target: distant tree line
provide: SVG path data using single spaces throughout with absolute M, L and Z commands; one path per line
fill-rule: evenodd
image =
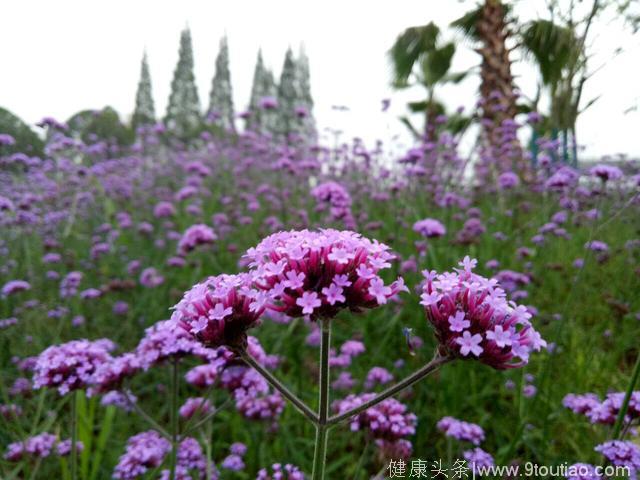
M 265 64 L 261 51 L 258 51 L 248 109 L 239 113 L 235 111 L 229 61 L 229 48 L 226 36 L 221 39 L 216 60 L 207 109 L 201 108 L 194 71 L 194 57 L 190 30 L 186 28 L 181 32 L 178 59 L 174 72 L 166 111 L 162 119 L 156 114 L 148 56 L 145 50 L 142 58 L 133 114 L 129 122 L 122 120 L 116 111 L 108 106 L 100 110 L 83 110 L 70 117 L 65 124 L 69 135 L 88 143 L 102 141 L 121 146 L 133 145 L 137 135 L 147 129 L 161 127 L 171 136 L 186 142 L 199 137 L 202 132 L 209 131 L 218 134 L 233 134 L 237 132 L 237 122 L 242 119 L 245 130 L 283 140 L 295 137 L 314 143 L 317 138 L 310 84 L 309 61 L 303 47 L 295 56 L 290 47 L 286 52 L 279 81 L 275 80 L 273 73 Z M 43 156 L 44 141 L 32 130 L 30 126 L 8 110 L 0 108 L 0 133 L 7 134 L 14 138 L 14 143 L 2 147 L 2 154 L 21 152 Z

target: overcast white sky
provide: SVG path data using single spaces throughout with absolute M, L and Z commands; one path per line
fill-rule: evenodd
M 386 53 L 399 32 L 407 27 L 433 21 L 444 27 L 473 5 L 472 1 L 436 0 L 340 0 L 234 0 L 225 2 L 210 0 L 109 0 L 19 0 L 3 2 L 0 17 L 0 44 L 3 48 L 0 81 L 0 104 L 32 124 L 47 114 L 64 121 L 80 109 L 112 106 L 125 116 L 131 115 L 143 48 L 148 52 L 157 112 L 163 114 L 177 55 L 180 30 L 188 23 L 192 32 L 198 86 L 203 106 L 207 103 L 219 38 L 226 32 L 229 40 L 232 78 L 237 111 L 246 108 L 257 50 L 262 47 L 266 62 L 279 74 L 285 50 L 303 43 L 310 59 L 312 88 L 316 106 L 315 115 L 320 126 L 344 130 L 344 140 L 358 135 L 369 143 L 380 137 L 385 140 L 406 132 L 396 118 L 405 111 L 406 100 L 420 100 L 420 92 L 394 93 L 389 87 L 389 69 Z M 587 146 L 588 156 L 625 152 L 640 157 L 640 112 L 624 114 L 625 110 L 640 103 L 640 34 L 634 38 L 616 25 L 609 24 L 599 28 L 594 66 L 606 61 L 607 66 L 587 83 L 586 98 L 602 95 L 599 101 L 581 117 L 578 129 L 579 141 Z M 477 79 L 471 79 L 460 85 L 444 89 L 439 96 L 451 109 L 464 104 L 469 110 L 475 102 Z M 527 94 L 534 95 L 535 71 L 519 62 L 514 66 L 519 87 Z M 454 60 L 454 71 L 477 64 L 478 58 L 468 47 L 460 46 Z M 541 0 L 520 1 L 516 9 L 523 18 L 535 17 L 537 9 L 544 9 Z M 384 115 L 380 110 L 380 100 L 391 96 L 392 108 Z M 623 54 L 612 59 L 610 54 L 618 44 L 627 46 Z M 349 105 L 350 111 L 339 113 L 331 109 L 332 105 Z M 454 37 L 454 32 L 446 29 L 445 37 Z

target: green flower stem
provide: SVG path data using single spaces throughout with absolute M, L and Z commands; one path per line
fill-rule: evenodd
M 329 359 L 330 355 L 330 340 L 331 324 L 328 319 L 321 319 L 320 371 L 319 374 L 319 397 L 318 420 L 316 427 L 316 435 L 313 466 L 312 480 L 323 480 L 325 475 L 327 443 L 329 434 L 328 427 L 330 391 L 329 387 L 330 375 Z
M 410 387 L 437 369 L 444 364 L 452 360 L 452 358 L 444 356 L 438 356 L 403 380 L 388 388 L 369 401 L 344 413 L 330 417 L 327 423 L 330 426 L 340 423 L 360 413 L 390 397 L 391 397 Z
M 131 398 L 128 391 L 123 390 L 122 392 L 129 406 L 134 410 L 146 421 L 152 426 L 163 436 L 168 439 L 171 439 L 171 435 L 160 425 L 146 412 Z
M 70 464 L 71 480 L 77 480 L 77 396 L 82 393 L 79 391 L 73 391 L 71 398 L 71 441 Z
M 170 469 L 170 479 L 175 480 L 176 476 L 177 455 L 178 445 L 178 402 L 179 396 L 178 365 L 178 360 L 177 358 L 173 360 L 172 373 L 172 400 L 171 405 L 172 445 Z
M 270 372 L 260 364 L 247 352 L 245 348 L 240 348 L 235 351 L 245 362 L 263 376 L 266 381 L 275 389 L 283 395 L 287 399 L 305 416 L 316 425 L 318 421 L 317 415 L 300 399 L 283 384 Z
M 612 437 L 614 440 L 618 440 L 622 431 L 623 424 L 624 422 L 624 418 L 626 415 L 631 397 L 636 384 L 640 375 L 640 351 L 633 371 L 632 376 L 630 381 L 620 410 L 615 424 L 613 433 Z

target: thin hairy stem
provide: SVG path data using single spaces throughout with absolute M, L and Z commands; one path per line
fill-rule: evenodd
M 173 360 L 172 373 L 172 391 L 171 414 L 171 419 L 172 429 L 171 433 L 172 437 L 172 446 L 170 468 L 170 479 L 175 480 L 176 476 L 178 441 L 178 402 L 179 394 L 178 371 L 178 360 L 177 358 Z
M 409 376 L 378 394 L 372 399 L 366 402 L 361 405 L 341 414 L 330 417 L 328 421 L 328 425 L 334 425 L 344 421 L 376 405 L 384 400 L 397 394 L 410 387 L 428 375 L 436 370 L 445 363 L 450 362 L 452 358 L 444 356 L 436 356 L 435 358 Z
M 330 355 L 330 338 L 331 324 L 328 319 L 321 319 L 321 326 L 320 364 L 319 369 L 319 395 L 318 422 L 316 426 L 316 435 L 314 453 L 312 480 L 324 480 L 326 465 L 326 456 L 328 436 L 328 426 L 330 391 L 329 387 L 330 373 L 329 359 Z
M 71 441 L 70 464 L 70 471 L 72 480 L 77 480 L 77 396 L 81 393 L 78 391 L 72 393 L 71 400 Z
M 619 439 L 624 421 L 632 394 L 638 379 L 640 375 L 640 351 L 633 371 L 632 376 L 630 381 L 621 407 L 617 417 L 613 432 L 612 438 L 615 440 Z
M 260 373 L 267 382 L 287 399 L 306 417 L 315 424 L 317 424 L 318 419 L 315 413 L 300 399 L 283 384 L 270 372 L 260 364 L 247 352 L 245 348 L 236 349 L 236 353 L 250 366 Z
M 144 410 L 130 397 L 128 391 L 123 390 L 123 394 L 129 406 L 133 409 L 146 421 L 163 436 L 168 439 L 172 439 L 171 438 L 170 434 Z

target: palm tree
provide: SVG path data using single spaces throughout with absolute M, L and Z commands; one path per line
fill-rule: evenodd
M 512 33 L 508 27 L 510 7 L 499 0 L 487 0 L 451 24 L 460 30 L 468 37 L 479 45 L 474 49 L 481 57 L 480 73 L 481 81 L 479 90 L 481 107 L 480 111 L 485 145 L 491 149 L 498 150 L 502 144 L 500 130 L 505 121 L 513 121 L 518 112 L 517 96 L 511 69 L 510 50 L 507 46 L 507 41 Z M 523 162 L 520 162 L 519 168 L 524 168 Z
M 435 91 L 437 86 L 450 82 L 459 83 L 465 76 L 467 72 L 455 73 L 450 73 L 451 62 L 456 49 L 455 44 L 451 42 L 441 44 L 439 40 L 440 30 L 438 26 L 431 22 L 425 25 L 412 27 L 407 29 L 399 35 L 389 52 L 394 77 L 392 85 L 399 90 L 416 85 L 420 85 L 426 89 L 426 99 L 422 101 L 409 103 L 409 107 L 412 112 L 424 112 L 425 117 L 424 136 L 428 141 L 433 141 L 437 134 L 435 118 L 445 112 L 444 106 L 435 98 Z M 421 136 L 408 118 L 402 117 L 401 121 L 417 136 Z
M 539 70 L 542 87 L 548 90 L 550 102 L 550 110 L 545 127 L 555 139 L 561 132 L 564 146 L 563 151 L 565 163 L 568 159 L 568 134 L 571 133 L 573 146 L 572 161 L 577 163 L 576 140 L 576 125 L 579 114 L 591 106 L 599 97 L 593 98 L 581 106 L 584 86 L 589 77 L 587 66 L 588 56 L 586 49 L 588 35 L 595 19 L 607 5 L 601 0 L 594 0 L 582 20 L 575 21 L 572 3 L 569 12 L 559 16 L 553 6 L 550 11 L 551 20 L 541 19 L 529 22 L 520 30 L 521 44 L 524 54 L 534 59 Z M 562 26 L 553 20 L 561 16 Z

